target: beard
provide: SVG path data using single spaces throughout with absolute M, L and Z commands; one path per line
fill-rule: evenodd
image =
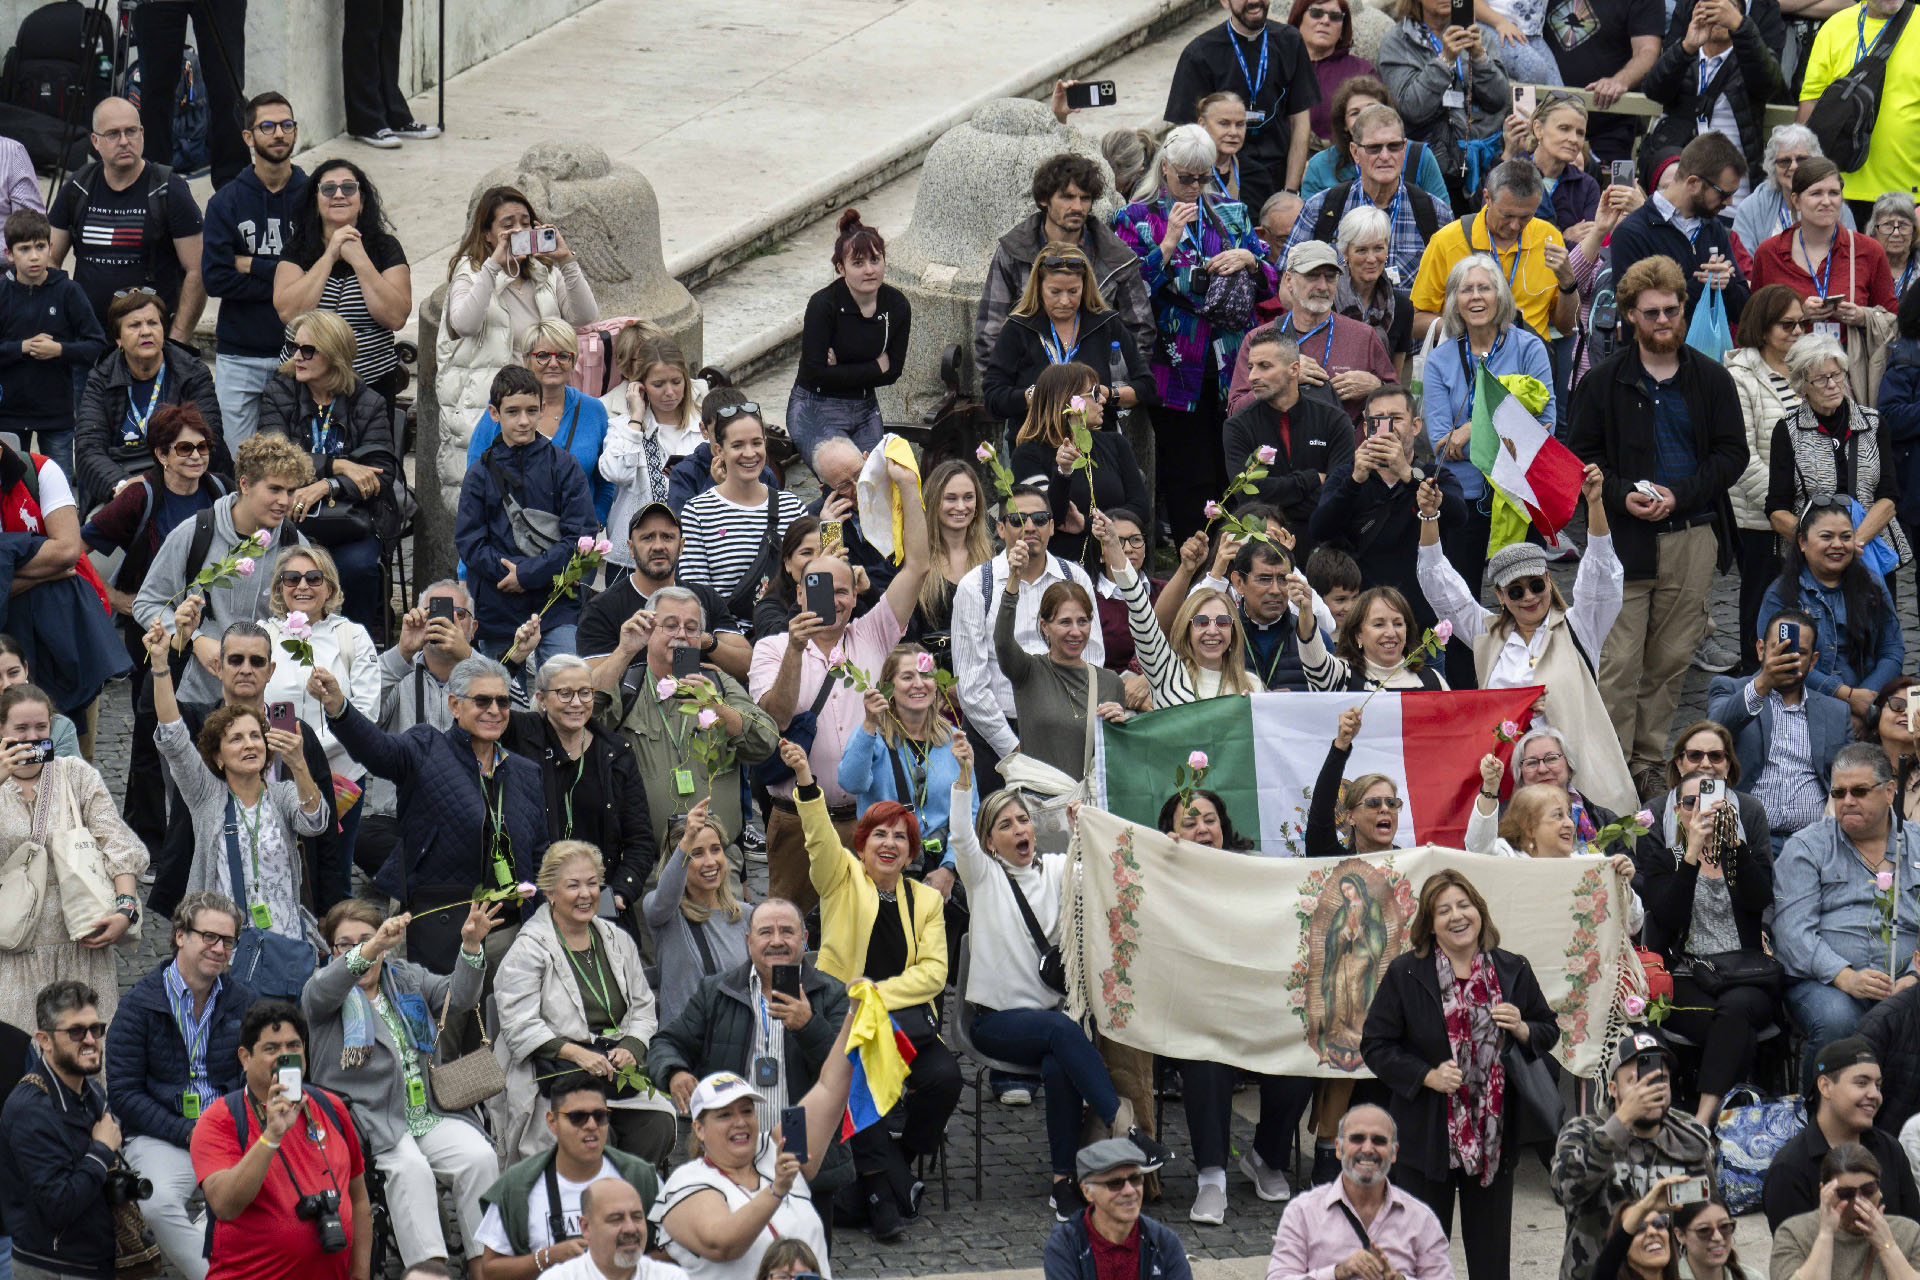
M 1651 334 L 1639 337 L 1638 341 L 1645 350 L 1658 355 L 1666 355 L 1676 353 L 1684 344 L 1685 339 L 1677 327 L 1662 338 Z

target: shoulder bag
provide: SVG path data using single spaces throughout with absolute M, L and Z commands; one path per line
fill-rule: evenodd
M 1512 1142 L 1515 1147 L 1553 1144 L 1557 1139 L 1563 1117 L 1563 1104 L 1553 1066 L 1547 1057 L 1530 1053 L 1509 1034 L 1503 1033 L 1500 1054 L 1508 1089 L 1504 1114 L 1512 1121 Z
M 301 940 L 248 924 L 242 928 L 230 967 L 233 977 L 262 996 L 297 1002 L 307 980 L 317 968 L 314 948 Z M 234 901 L 240 906 L 243 922 L 250 919 L 248 887 L 239 851 L 237 802 L 230 793 L 225 810 L 225 850 Z
M 1004 865 L 1002 869 L 1026 927 L 1038 953 L 1038 976 L 1049 989 L 1065 995 L 1067 988 L 1063 959 L 1059 946 L 1049 941 L 1024 893 Z
M 1085 800 L 1090 796 L 1089 778 L 1093 765 L 1098 701 L 1097 680 L 1099 669 L 1087 663 L 1086 736 L 1081 777 L 1073 779 L 1064 772 L 1016 750 L 1000 760 L 998 768 L 1008 785 L 1020 791 L 1034 828 L 1035 848 L 1043 852 L 1063 852 L 1070 846 L 1071 834 L 1067 820 L 1067 807 Z
M 1783 991 L 1786 975 L 1782 962 L 1759 948 L 1744 948 L 1733 951 L 1691 957 L 1691 979 L 1707 998 L 1716 999 L 1724 992 L 1736 987 L 1750 986 L 1759 988 L 1778 998 Z
M 39 815 L 46 810 L 37 805 L 33 835 L 17 843 L 0 864 L 0 951 L 17 951 L 31 946 L 37 933 L 38 922 L 47 891 L 50 860 Z
M 1915 7 L 1909 2 L 1884 24 L 1870 49 L 1858 59 L 1850 71 L 1829 83 L 1822 93 L 1805 121 L 1821 143 L 1823 154 L 1837 164 L 1843 173 L 1856 170 L 1864 163 L 1871 145 L 1884 90 L 1887 62 Z M 1861 6 L 1860 35 L 1864 35 L 1865 5 Z
M 90 936 L 98 922 L 115 911 L 116 894 L 106 870 L 103 854 L 93 834 L 85 826 L 74 797 L 68 769 L 63 764 L 55 770 L 61 825 L 48 831 L 46 838 L 55 883 L 59 891 L 64 924 L 72 941 L 78 942 Z M 131 928 L 126 936 L 138 939 Z
M 507 1084 L 504 1070 L 492 1050 L 484 1020 L 477 1009 L 469 1012 L 479 1023 L 481 1047 L 449 1061 L 428 1063 L 428 1080 L 435 1106 L 441 1111 L 450 1113 L 464 1111 L 505 1092 Z M 450 1005 L 452 981 L 450 976 L 436 1033 L 436 1057 L 439 1046 L 445 1043 L 445 1032 Z M 456 957 L 454 964 L 465 964 L 465 960 Z
M 819 690 L 809 708 L 794 715 L 781 736 L 788 741 L 810 751 L 818 731 L 818 715 L 838 682 L 830 673 L 823 676 Z M 749 777 L 756 786 L 770 787 L 793 781 L 795 776 L 777 751 L 759 763 L 749 767 Z
M 725 601 L 729 613 L 733 618 L 751 622 L 754 606 L 779 563 L 779 493 L 767 485 L 768 493 L 766 523 L 759 551 Z

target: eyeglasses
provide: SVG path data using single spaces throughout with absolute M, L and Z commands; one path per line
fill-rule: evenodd
M 1234 618 L 1231 614 L 1210 615 L 1196 613 L 1191 620 L 1192 625 L 1196 627 L 1213 627 L 1226 628 L 1231 626 Z
M 237 944 L 237 937 L 209 930 L 191 930 L 190 932 L 199 938 L 208 950 L 221 949 L 231 951 Z
M 1835 1186 L 1835 1198 L 1843 1202 L 1861 1198 L 1871 1201 L 1878 1198 L 1880 1193 L 1880 1184 L 1874 1180 L 1869 1180 L 1857 1186 Z
M 1843 372 L 1836 371 L 1812 377 L 1808 378 L 1809 386 L 1821 387 L 1845 385 L 1847 375 Z
M 196 455 L 211 455 L 211 443 L 207 441 L 195 442 L 177 441 L 171 447 L 170 451 L 174 457 L 184 458 Z
M 1727 752 L 1722 749 L 1699 750 L 1689 748 L 1682 751 L 1682 757 L 1688 764 L 1698 764 L 1704 762 L 1715 764 L 1723 764 L 1727 758 Z
M 1736 1229 L 1736 1224 L 1730 1221 L 1719 1224 L 1697 1223 L 1691 1230 L 1691 1234 L 1702 1240 L 1709 1240 L 1720 1238 L 1733 1239 Z
M 608 1108 L 569 1110 L 561 1113 L 568 1123 L 577 1128 L 585 1127 L 590 1124 L 599 1127 L 605 1127 L 610 1123 L 611 1113 Z
M 341 955 L 370 940 L 373 935 L 369 934 L 366 938 L 336 939 L 332 945 L 332 952 L 336 955 Z
M 1010 528 L 1017 529 L 1025 527 L 1041 527 L 1051 523 L 1053 518 L 1050 513 L 1045 511 L 1032 513 L 1007 512 L 1002 519 Z
M 1380 156 L 1384 154 L 1398 154 L 1405 150 L 1406 142 L 1404 138 L 1384 142 L 1370 143 L 1355 143 L 1363 152 L 1370 156 Z
M 1344 11 L 1338 8 L 1328 9 L 1315 6 L 1306 9 L 1303 16 L 1309 19 L 1339 22 L 1345 17 Z
M 225 664 L 230 667 L 237 668 L 244 666 L 250 666 L 257 670 L 266 668 L 270 664 L 271 658 L 265 655 L 250 653 L 229 653 L 224 656 Z
M 1652 307 L 1635 308 L 1641 317 L 1650 321 L 1664 320 L 1678 318 L 1683 312 L 1683 308 L 1680 304 L 1658 308 Z
M 552 689 L 545 691 L 547 695 L 562 703 L 592 702 L 594 690 L 590 687 L 579 689 Z
M 1714 182 L 1703 177 L 1701 178 L 1702 183 L 1713 190 L 1724 200 L 1730 200 L 1734 193 Z
M 758 416 L 762 407 L 755 401 L 745 401 L 735 404 L 726 404 L 719 407 L 715 410 L 715 416 L 721 420 L 728 420 L 739 415 Z
M 1197 185 L 1204 181 L 1207 175 L 1200 172 L 1190 172 L 1176 169 L 1172 171 L 1171 177 L 1180 185 Z
M 285 133 L 290 135 L 297 131 L 298 126 L 296 121 L 292 119 L 283 120 L 258 120 L 252 127 L 253 131 L 265 134 Z
M 1103 1180 L 1090 1180 L 1088 1184 L 1116 1194 L 1126 1187 L 1144 1187 L 1145 1173 L 1137 1172 L 1132 1174 Z
M 326 583 L 326 576 L 323 571 L 317 569 L 305 571 L 283 571 L 278 576 L 279 584 L 285 588 L 292 588 L 304 584 L 310 587 L 317 587 Z
M 108 1024 L 103 1021 L 90 1024 L 79 1024 L 57 1029 L 54 1034 L 64 1034 L 72 1043 L 79 1044 L 89 1039 L 104 1040 Z
M 1695 809 L 1698 805 L 1698 794 L 1678 798 L 1676 802 L 1678 808 L 1685 809 Z
M 359 182 L 351 180 L 323 183 L 317 188 L 320 195 L 327 198 L 342 197 L 351 197 L 357 195 L 361 188 Z
M 1559 764 L 1566 758 L 1563 752 L 1550 752 L 1522 760 L 1522 769 L 1551 767 Z
M 1403 799 L 1397 796 L 1367 796 L 1354 807 L 1374 810 L 1385 809 L 1396 812 L 1402 808 L 1404 803 Z
M 1877 783 L 1868 785 L 1840 786 L 1833 786 L 1828 789 L 1829 798 L 1836 801 L 1850 797 L 1857 800 L 1865 798 L 1888 784 Z
M 1548 579 L 1540 576 L 1533 576 L 1511 581 L 1503 591 L 1509 601 L 1517 602 L 1530 595 L 1545 594 L 1548 590 Z
M 510 708 L 510 698 L 507 694 L 500 695 L 466 695 L 465 700 L 471 703 L 478 709 L 482 711 L 496 710 L 505 711 Z
M 1804 318 L 1790 320 L 1783 318 L 1776 322 L 1778 326 L 1791 332 L 1804 333 L 1811 330 L 1812 323 Z
M 318 348 L 312 344 L 301 344 L 293 347 L 293 353 L 299 360 L 312 361 L 319 353 Z
M 1777 156 L 1773 164 L 1777 171 L 1787 173 L 1794 171 L 1800 163 L 1809 157 L 1800 155 Z
M 1874 224 L 1875 233 L 1884 236 L 1899 234 L 1913 234 L 1915 226 L 1904 218 L 1890 218 L 1881 220 Z
M 1144 548 L 1145 544 L 1144 535 L 1122 535 L 1117 537 L 1118 543 L 1125 549 L 1133 549 Z
M 130 296 L 143 295 L 149 297 L 158 297 L 157 291 L 151 287 L 143 285 L 116 291 L 113 296 L 116 300 Z
M 536 363 L 545 365 L 567 363 L 575 359 L 575 353 L 550 350 L 528 352 L 528 358 Z
M 119 142 L 134 139 L 143 133 L 143 126 L 129 126 L 93 135 L 111 142 Z

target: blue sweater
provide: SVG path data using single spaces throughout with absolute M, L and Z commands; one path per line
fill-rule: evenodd
M 1426 363 L 1424 378 L 1424 415 L 1428 437 L 1438 454 L 1444 436 L 1470 420 L 1474 379 L 1461 357 L 1462 340 L 1438 337 Z M 1508 331 L 1485 360 L 1490 372 L 1496 376 L 1517 373 L 1529 375 L 1543 383 L 1549 393 L 1546 407 L 1538 417 L 1549 434 L 1553 434 L 1556 412 L 1553 391 L 1555 383 L 1549 354 L 1542 340 L 1515 324 Z M 1486 479 L 1469 459 L 1442 464 L 1458 481 L 1466 499 L 1477 499 L 1486 489 Z
M 1839 685 L 1877 690 L 1901 674 L 1904 661 L 1904 640 L 1893 602 L 1875 575 L 1886 608 L 1876 633 L 1871 667 L 1861 672 L 1841 644 L 1848 625 L 1842 588 L 1823 588 L 1806 567 L 1800 572 L 1800 606 L 1815 619 L 1817 656 L 1805 682 L 1808 689 L 1831 695 Z M 1759 610 L 1756 636 L 1765 634 L 1772 619 L 1784 606 L 1778 579 L 1767 587 Z
M 578 465 L 550 441 L 536 434 L 529 444 L 514 447 L 499 443 L 471 461 L 463 481 L 456 514 L 455 539 L 461 560 L 465 564 L 480 637 L 490 642 L 505 640 L 543 604 L 554 582 L 574 553 L 577 539 L 599 531 L 586 479 Z M 517 501 L 526 509 L 557 515 L 560 535 L 555 543 L 537 555 L 525 555 L 515 541 L 505 503 L 506 496 L 493 472 L 493 463 L 503 472 Z M 547 632 L 579 620 L 578 590 L 554 604 L 542 620 Z M 511 595 L 495 586 L 505 572 L 504 559 L 512 563 L 522 592 Z
M 210 197 L 204 214 L 202 265 L 207 294 L 221 299 L 216 330 L 216 353 L 247 358 L 278 358 L 285 327 L 273 305 L 273 284 L 281 254 L 291 238 L 295 213 L 303 198 L 308 199 L 305 173 L 294 165 L 289 182 L 278 192 L 269 192 L 250 165 Z M 252 256 L 249 273 L 237 272 L 235 258 L 244 255 Z
M 915 809 L 923 838 L 937 833 L 947 844 L 940 864 L 951 869 L 955 864 L 949 835 L 951 792 L 960 774 L 950 743 L 938 744 L 928 753 L 925 803 L 914 807 L 911 799 L 900 796 L 893 767 L 888 761 L 889 748 L 883 738 L 861 727 L 848 739 L 836 773 L 839 786 L 855 797 L 857 813 L 863 813 L 874 803 L 884 800 L 900 801 Z M 894 748 L 902 774 L 913 788 L 911 762 L 906 748 Z M 969 790 L 969 813 L 962 819 L 970 825 L 978 806 L 977 791 Z
M 570 385 L 566 390 L 560 422 L 553 439 L 554 443 L 568 452 L 578 463 L 589 484 L 599 529 L 605 525 L 615 491 L 613 483 L 600 475 L 597 466 L 609 425 L 608 411 L 600 400 L 585 396 Z M 470 469 L 481 455 L 499 436 L 499 423 L 490 408 L 479 417 L 471 434 L 467 462 Z M 625 540 L 626 530 L 609 534 L 616 542 Z
M 168 998 L 165 971 L 174 964 L 170 961 L 149 971 L 122 998 L 108 1031 L 106 1079 L 115 1112 L 126 1136 L 144 1135 L 186 1148 L 196 1123 L 182 1115 L 182 1096 L 188 1086 L 189 1068 L 185 1043 Z M 204 1065 L 213 1089 L 212 1096 L 202 1099 L 203 1109 L 216 1098 L 243 1086 L 243 1076 L 237 1057 L 242 1016 L 257 996 L 230 975 L 223 977 L 214 997 L 215 1014 L 208 1032 Z
M 44 282 L 36 287 L 19 282 L 11 269 L 0 277 L 0 422 L 15 430 L 72 430 L 76 406 L 74 391 L 75 369 L 91 367 L 107 349 L 105 335 L 82 289 L 63 271 L 50 267 Z M 22 352 L 22 341 L 44 332 L 63 345 L 59 358 L 37 359 Z

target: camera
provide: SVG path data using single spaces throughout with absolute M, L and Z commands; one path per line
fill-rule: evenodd
M 105 1191 L 109 1204 L 117 1207 L 146 1200 L 152 1197 L 154 1189 L 150 1180 L 139 1175 L 123 1165 L 117 1165 L 108 1172 L 105 1184 Z
M 510 234 L 509 252 L 516 258 L 556 252 L 558 248 L 557 230 L 550 226 L 536 226 L 515 231 Z
M 339 1212 L 340 1194 L 336 1189 L 327 1190 L 301 1195 L 294 1206 L 298 1219 L 314 1221 L 323 1251 L 329 1253 L 343 1252 L 347 1247 L 348 1241 Z

